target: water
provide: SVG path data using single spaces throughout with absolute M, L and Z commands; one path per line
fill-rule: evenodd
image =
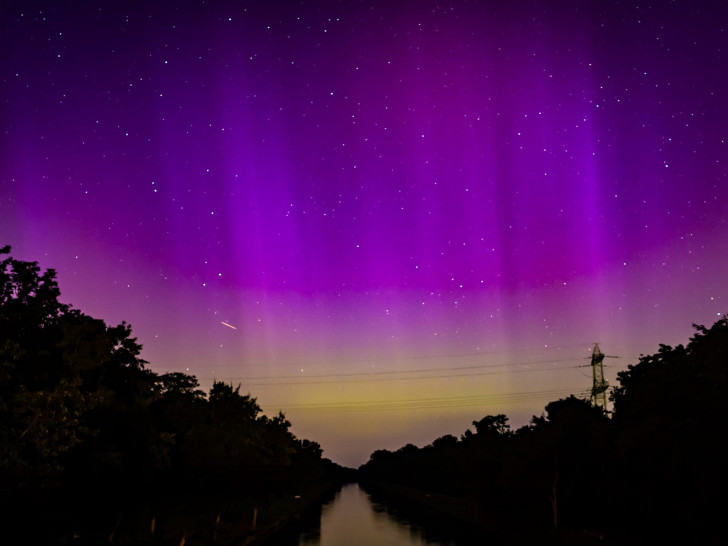
M 358 484 L 348 484 L 343 487 L 332 501 L 322 506 L 320 517 L 309 518 L 300 528 L 287 544 L 297 544 L 301 546 L 360 546 L 383 545 L 410 546 L 437 545 L 454 545 L 455 543 L 432 535 L 419 526 L 395 516 L 383 505 L 371 500 L 370 496 L 361 489 Z

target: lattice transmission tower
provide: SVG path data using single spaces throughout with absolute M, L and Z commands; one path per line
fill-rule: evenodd
M 609 385 L 604 376 L 603 365 L 603 361 L 606 356 L 601 351 L 598 344 L 595 344 L 591 359 L 591 366 L 593 374 L 593 383 L 591 391 L 591 403 L 596 407 L 601 407 L 607 412 L 607 392 Z

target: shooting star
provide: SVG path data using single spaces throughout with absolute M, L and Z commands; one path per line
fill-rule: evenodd
M 232 329 L 236 330 L 238 329 L 234 326 L 223 321 L 221 321 L 221 324 Z

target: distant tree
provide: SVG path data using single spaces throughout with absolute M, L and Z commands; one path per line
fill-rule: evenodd
M 160 375 L 156 380 L 156 385 L 161 396 L 166 399 L 181 398 L 191 400 L 203 400 L 206 394 L 199 387 L 199 382 L 195 376 L 179 372 L 172 372 Z
M 432 442 L 431 446 L 436 449 L 443 449 L 454 448 L 458 443 L 458 438 L 452 435 L 448 434 L 438 438 Z
M 458 452 L 459 481 L 462 487 L 467 487 L 481 499 L 492 499 L 498 496 L 497 478 L 501 471 L 504 450 L 508 444 L 508 440 L 510 436 L 510 428 L 507 417 L 501 413 L 497 415 L 488 415 L 471 423 L 475 428 L 475 434 L 469 429 L 462 434 Z
M 387 464 L 391 461 L 393 454 L 391 451 L 384 449 L 380 449 L 373 452 L 370 456 L 370 458 L 367 464 L 371 464 L 373 466 L 383 466 Z
M 249 394 L 241 395 L 240 392 L 241 384 L 234 388 L 229 384 L 215 380 L 209 393 L 209 401 L 216 417 L 221 418 L 229 418 L 237 421 L 239 420 L 252 421 L 256 419 L 261 410 L 255 398 Z
M 506 496 L 514 514 L 521 514 L 534 525 L 548 526 L 589 524 L 596 525 L 592 514 L 600 515 L 600 511 L 592 509 L 583 499 L 607 485 L 607 470 L 605 466 L 609 460 L 605 446 L 608 446 L 609 421 L 602 409 L 593 407 L 588 401 L 571 396 L 549 403 L 545 409 L 545 415 L 532 418 L 530 426 L 521 428 L 513 435 L 503 456 L 503 469 L 499 478 L 500 488 Z
M 304 453 L 312 460 L 320 460 L 323 451 L 318 443 L 303 439 L 300 444 L 296 443 L 297 439 L 289 431 L 291 424 L 281 410 L 277 415 L 272 418 L 263 415 L 259 417 L 257 422 L 262 428 L 263 448 L 268 466 L 288 467 L 291 463 L 291 458 L 295 452 Z
M 236 386 L 215 380 L 210 390 L 206 407 L 207 418 L 186 432 L 183 449 L 186 464 L 196 467 L 203 467 L 215 472 L 236 469 L 243 472 L 262 467 L 273 467 L 282 468 L 291 465 L 291 457 L 295 451 L 294 438 L 289 429 L 291 424 L 282 413 L 272 418 L 260 414 L 261 410 L 255 398 L 248 394 L 240 395 L 240 385 Z
M 477 435 L 481 435 L 492 436 L 505 435 L 509 433 L 510 427 L 507 416 L 503 414 L 499 414 L 494 416 L 486 416 L 478 421 L 473 421 L 473 425 L 475 426 Z

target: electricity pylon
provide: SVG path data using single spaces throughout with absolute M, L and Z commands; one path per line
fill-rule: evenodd
M 600 350 L 598 344 L 595 344 L 591 360 L 591 365 L 593 373 L 593 385 L 591 391 L 591 403 L 596 407 L 602 407 L 606 413 L 607 410 L 607 392 L 609 385 L 604 377 L 603 366 L 603 361 L 605 356 Z

